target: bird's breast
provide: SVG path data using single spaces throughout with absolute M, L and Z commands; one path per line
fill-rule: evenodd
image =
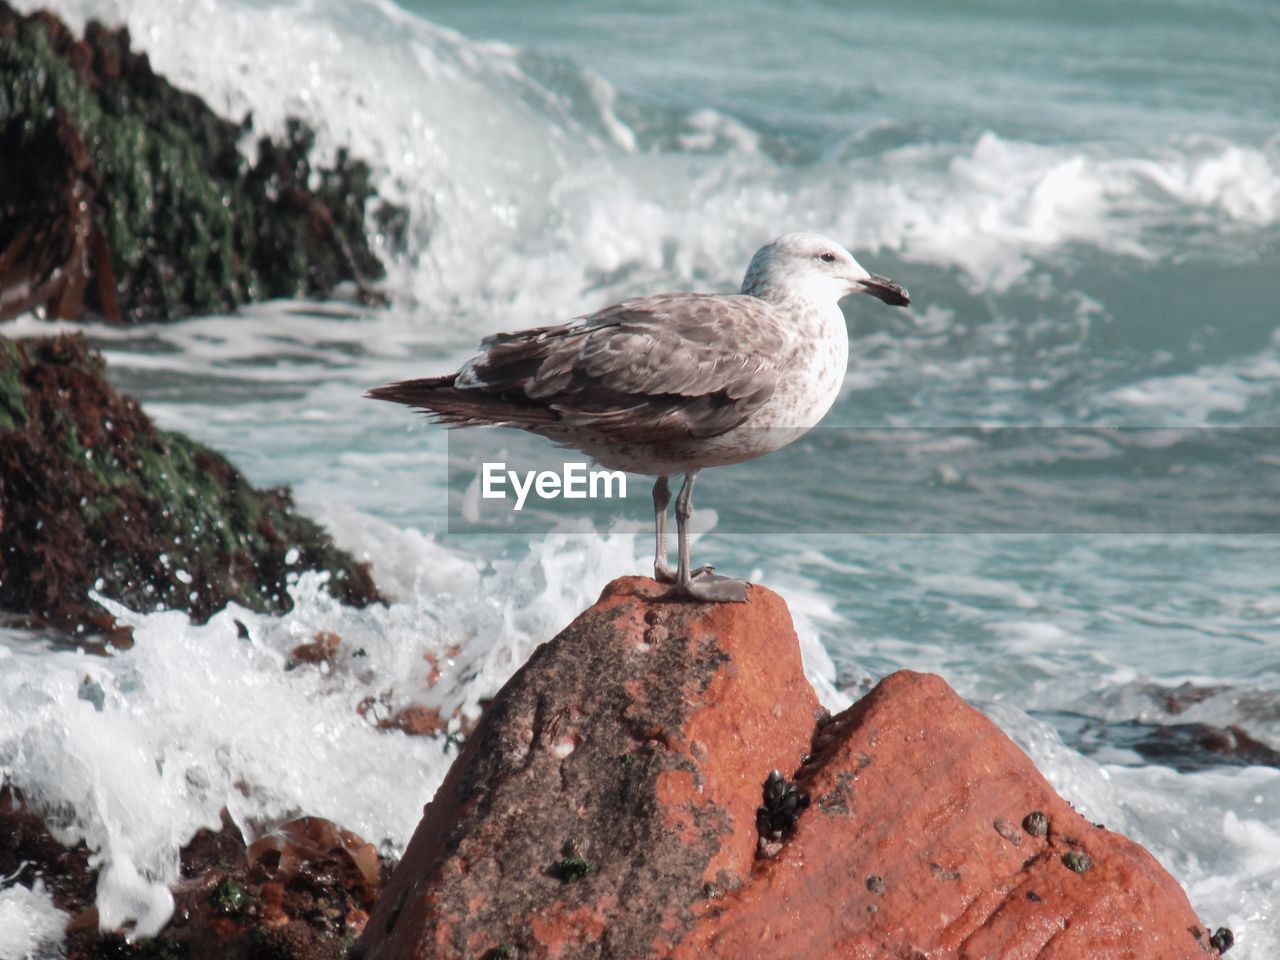
M 800 338 L 782 355 L 777 358 L 778 384 L 773 396 L 751 419 L 756 428 L 810 428 L 817 424 L 834 404 L 843 383 L 848 364 L 848 339 L 842 323 L 836 331 L 825 331 L 825 336 Z

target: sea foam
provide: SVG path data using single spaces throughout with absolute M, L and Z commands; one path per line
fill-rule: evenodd
M 6 881 L 13 878 L 0 877 L 0 960 L 42 960 L 59 955 L 68 915 L 54 906 L 51 895 L 38 878 L 30 888 L 20 884 L 6 885 Z
M 134 632 L 134 646 L 105 657 L 51 648 L 36 639 L 0 638 L 6 669 L 0 672 L 0 775 L 48 816 L 55 835 L 64 843 L 86 842 L 100 871 L 97 904 L 104 928 L 133 924 L 134 934 L 147 937 L 161 930 L 173 907 L 167 888 L 178 880 L 178 853 L 199 828 L 217 829 L 224 808 L 250 841 L 285 819 L 304 814 L 325 817 L 398 854 L 451 761 L 449 740 L 379 729 L 409 705 L 438 709 L 456 731 L 461 718 L 478 718 L 481 700 L 493 695 L 539 644 L 549 639 L 592 602 L 609 578 L 642 568 L 633 534 L 556 536 L 535 544 L 523 555 L 483 563 L 424 537 L 339 508 L 326 518 L 340 541 L 374 559 L 375 575 L 396 601 L 362 610 L 345 607 L 324 591 L 324 574 L 304 573 L 290 586 L 295 608 L 283 617 L 264 616 L 231 604 L 205 624 L 193 624 L 183 612 L 135 613 L 102 596 L 99 602 Z M 811 674 L 834 708 L 848 702 L 833 688 L 834 670 L 815 630 L 801 617 L 800 628 Z M 289 651 L 325 633 L 341 638 L 332 664 L 296 664 Z
M 1073 246 L 1090 247 L 1141 266 L 1185 244 L 1188 231 L 1218 242 L 1237 234 L 1244 255 L 1280 221 L 1280 141 L 1258 145 L 1193 134 L 1157 147 L 1032 143 L 987 130 L 968 142 L 923 141 L 856 156 L 777 157 L 762 148 L 760 133 L 710 108 L 668 109 L 642 131 L 629 126 L 619 105 L 625 95 L 588 69 L 544 60 L 511 44 L 471 40 L 380 0 L 266 4 L 227 0 L 195 5 L 180 19 L 163 0 L 63 0 L 53 6 L 76 26 L 91 16 L 129 25 L 136 47 L 147 51 L 159 72 L 200 93 L 229 117 L 252 112 L 259 132 L 280 131 L 287 115 L 299 115 L 317 128 L 322 155 L 345 145 L 374 164 L 381 193 L 411 209 L 410 248 L 393 269 L 389 287 L 408 303 L 420 304 L 422 320 L 489 331 L 511 326 L 505 315 L 537 322 L 565 319 L 640 288 L 735 288 L 752 250 L 781 231 L 812 228 L 836 236 L 861 255 L 881 252 L 958 271 L 972 290 L 999 292 L 1031 281 L 1038 264 L 1066 259 Z

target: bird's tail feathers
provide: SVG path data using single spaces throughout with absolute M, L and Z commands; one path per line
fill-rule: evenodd
M 371 389 L 364 395 L 368 398 L 403 404 L 426 412 L 434 422 L 452 426 L 469 426 L 491 424 L 530 428 L 556 421 L 558 417 L 553 411 L 501 393 L 492 393 L 476 388 L 455 387 L 456 373 L 445 376 L 402 381 Z

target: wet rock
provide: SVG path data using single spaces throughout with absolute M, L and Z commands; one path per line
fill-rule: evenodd
M 1073 713 L 1058 712 L 1039 715 L 1054 725 L 1069 745 L 1087 755 L 1105 752 L 1113 759 L 1117 750 L 1130 751 L 1145 762 L 1169 766 L 1181 772 L 1193 772 L 1219 766 L 1267 766 L 1280 768 L 1280 750 L 1256 738 L 1238 724 L 1223 726 L 1201 722 L 1159 723 L 1140 720 L 1110 721 Z
M 663 587 L 631 577 L 609 585 L 598 603 L 532 656 L 491 703 L 430 805 L 361 941 L 369 958 L 437 960 L 453 957 L 662 956 L 752 873 L 757 842 L 756 813 L 770 770 L 794 770 L 809 744 L 818 701 L 804 678 L 795 636 L 785 606 L 775 594 L 753 586 L 750 604 L 711 605 L 658 600 Z
M 0 2 L 0 182 L 0 321 L 32 309 L 52 319 L 81 319 L 88 311 L 115 322 L 173 318 L 194 313 L 225 312 L 246 301 L 283 296 L 324 295 L 345 279 L 372 298 L 366 281 L 384 272 L 366 237 L 366 211 L 375 197 L 369 166 L 340 150 L 332 167 L 315 167 L 310 160 L 314 136 L 302 123 L 290 121 L 283 139 L 261 138 L 252 166 L 237 147 L 252 125 L 221 119 L 194 94 L 179 90 L 154 73 L 145 54 L 132 51 L 129 33 L 90 21 L 81 40 L 47 11 L 24 16 Z M 405 230 L 404 210 L 384 204 L 372 213 L 377 229 L 392 248 Z
M 1174 715 L 1182 713 L 1190 707 L 1207 701 L 1229 691 L 1229 687 L 1222 685 L 1207 686 L 1194 684 L 1188 681 L 1172 688 L 1151 684 L 1146 687 L 1148 694 L 1169 713 Z
M 341 643 L 341 637 L 329 631 L 318 631 L 310 642 L 298 645 L 292 649 L 286 669 L 294 669 L 303 665 L 333 665 Z
M 365 899 L 371 902 L 380 886 L 379 861 L 376 849 L 366 841 L 322 818 L 302 817 L 281 824 L 251 843 L 244 854 L 250 868 L 262 866 L 273 876 L 286 879 L 299 875 L 316 862 L 329 859 L 337 862 L 344 876 L 344 886 L 350 889 L 360 889 L 366 893 Z
M 380 599 L 367 568 L 336 547 L 318 525 L 294 511 L 287 489 L 256 490 L 223 456 L 177 433 L 157 429 L 133 399 L 116 393 L 103 376 L 103 361 L 79 336 L 23 341 L 0 340 L 0 608 L 33 622 L 75 631 L 110 631 L 114 623 L 88 596 L 91 589 L 137 610 L 179 609 L 202 621 L 233 600 L 257 611 L 282 612 L 292 604 L 286 589 L 290 576 L 308 570 L 328 571 L 330 593 L 359 607 Z
M 651 580 L 625 579 L 610 585 L 598 603 L 537 652 L 495 699 L 430 805 L 360 944 L 367 960 L 473 957 L 909 957 L 970 958 L 1052 956 L 1061 960 L 1107 956 L 1199 960 L 1213 947 L 1177 883 L 1137 844 L 1088 823 L 1058 796 L 1011 741 L 937 677 L 904 672 L 888 677 L 853 708 L 817 726 L 816 699 L 805 681 L 785 605 L 767 589 L 752 587 L 748 605 L 669 603 Z M 771 858 L 753 857 L 758 828 L 787 807 Z
M 71 914 L 64 946 L 65 960 L 162 960 L 176 957 L 185 960 L 345 960 L 354 939 L 363 931 L 390 864 L 380 859 L 371 845 L 324 819 L 303 818 L 280 825 L 247 848 L 241 834 L 224 811 L 220 830 L 201 830 L 181 852 L 181 881 L 173 890 L 175 909 L 169 924 L 154 939 L 131 941 L 123 931 L 100 931 L 95 907 L 96 874 L 88 851 L 83 846 L 67 851 L 52 838 L 44 820 L 6 787 L 0 794 L 0 875 L 29 886 L 40 877 L 57 907 Z
M 1243 728 L 1234 724 L 1225 727 L 1202 723 L 1191 723 L 1157 727 L 1144 733 L 1136 748 L 1143 757 L 1155 763 L 1165 763 L 1185 772 L 1221 765 L 1240 766 L 1267 766 L 1280 768 L 1280 751 L 1256 738 Z
M 902 671 L 884 679 L 870 694 L 826 725 L 815 738 L 815 760 L 797 774 L 797 783 L 816 798 L 840 788 L 851 797 L 844 811 L 815 804 L 819 814 L 802 817 L 778 857 L 759 863 L 752 876 L 679 945 L 674 957 L 753 955 L 767 935 L 768 955 L 794 957 L 1017 957 L 1094 958 L 1102 956 L 1202 960 L 1205 933 L 1179 886 L 1146 851 L 1127 839 L 1089 824 L 1055 793 L 1026 756 L 992 723 L 962 701 L 939 677 Z M 1006 838 L 1011 824 L 1021 821 L 1026 832 L 1017 846 Z M 875 873 L 885 889 L 873 891 L 864 878 Z M 839 783 L 854 771 L 853 790 Z
M 281 824 L 246 847 L 238 830 L 225 814 L 220 832 L 201 831 L 182 852 L 182 883 L 174 890 L 175 916 L 154 940 L 139 942 L 121 956 L 147 957 L 167 954 L 192 960 L 234 960 L 270 957 L 280 960 L 344 960 L 351 944 L 362 931 L 379 890 L 384 867 L 371 844 L 322 818 L 306 817 Z M 102 941 L 88 940 L 86 958 L 103 958 Z
M 397 712 L 389 721 L 381 721 L 376 725 L 381 729 L 396 729 L 413 736 L 433 736 L 444 733 L 449 729 L 449 722 L 442 714 L 439 708 L 416 705 L 410 705 Z

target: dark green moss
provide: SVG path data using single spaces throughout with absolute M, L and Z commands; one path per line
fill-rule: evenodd
M 81 41 L 50 13 L 22 16 L 0 0 L 0 185 L 0 279 L 15 289 L 29 283 L 33 294 L 0 305 L 0 318 L 40 306 L 51 316 L 78 319 L 86 308 L 122 321 L 227 311 L 246 301 L 279 296 L 326 295 L 341 281 L 354 280 L 365 293 L 364 280 L 381 276 L 384 268 L 367 243 L 365 217 L 376 194 L 368 165 L 340 151 L 333 166 L 312 168 L 313 132 L 292 119 L 282 140 L 260 139 L 256 164 L 247 163 L 237 145 L 249 128 L 218 117 L 197 96 L 174 87 L 153 72 L 146 56 L 131 51 L 129 33 L 90 22 Z M 372 214 L 379 230 L 394 241 L 404 233 L 405 211 L 384 204 Z
M 16 346 L 12 341 L 0 337 L 0 430 L 12 430 L 27 424 L 26 401 L 26 392 L 18 375 L 21 363 L 20 355 Z
M 289 608 L 289 577 L 306 570 L 329 571 L 329 590 L 344 601 L 362 605 L 379 598 L 366 569 L 337 547 L 317 524 L 295 512 L 287 489 L 256 490 L 223 456 L 183 435 L 157 429 L 132 399 L 118 395 L 102 377 L 102 360 L 78 336 L 20 342 L 0 340 L 0 409 L 8 413 L 0 428 L 0 607 L 66 628 L 106 625 L 106 619 L 88 595 L 91 588 L 136 610 L 181 609 L 202 621 L 232 600 L 257 611 L 281 612 Z
M 551 865 L 548 872 L 551 876 L 566 882 L 578 880 L 586 876 L 591 871 L 591 866 L 581 855 L 574 841 L 569 841 L 563 846 L 561 858 Z
M 215 885 L 210 894 L 210 901 L 216 911 L 224 915 L 233 916 L 243 913 L 252 901 L 250 896 L 236 880 L 230 877 L 225 877 Z

